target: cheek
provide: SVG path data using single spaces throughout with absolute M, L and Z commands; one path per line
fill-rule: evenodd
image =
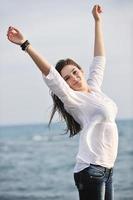
M 67 80 L 66 82 L 70 87 L 72 84 L 71 80 Z
M 69 85 L 69 87 L 73 89 L 73 84 L 71 80 L 69 80 L 65 82 Z

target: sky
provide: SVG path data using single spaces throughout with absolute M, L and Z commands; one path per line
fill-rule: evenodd
M 20 47 L 9 42 L 6 37 L 7 30 L 10 25 L 19 28 L 35 48 L 54 66 L 59 59 L 71 57 L 73 59 L 81 65 L 86 74 L 86 79 L 89 70 L 89 66 L 93 57 L 94 31 L 94 21 L 91 12 L 93 5 L 100 4 L 103 8 L 103 12 L 102 16 L 103 20 L 103 28 L 106 51 L 106 66 L 103 84 L 102 88 L 105 93 L 115 101 L 118 107 L 117 119 L 126 119 L 133 118 L 133 108 L 132 104 L 133 100 L 133 83 L 132 76 L 133 72 L 132 65 L 133 50 L 132 52 L 133 41 L 132 37 L 133 33 L 133 0 L 113 0 L 109 1 L 103 0 L 92 1 L 70 0 L 65 1 L 59 0 L 27 0 L 20 1 L 16 0 L 3 0 L 0 9 L 0 91 L 0 125 L 31 124 L 48 122 L 50 116 L 52 105 L 52 101 L 49 94 L 49 90 L 43 81 L 41 73 L 27 54 L 28 53 L 22 52 Z M 57 114 L 54 120 L 58 120 Z

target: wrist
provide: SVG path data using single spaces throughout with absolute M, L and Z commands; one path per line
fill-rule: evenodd
M 20 41 L 19 45 L 21 46 L 26 40 L 27 39 L 24 39 Z
M 94 21 L 95 19 L 95 23 L 100 23 L 102 20 L 99 18 L 95 18 Z
M 28 47 L 30 44 L 31 43 L 27 40 L 25 40 L 20 46 L 23 51 L 26 51 Z

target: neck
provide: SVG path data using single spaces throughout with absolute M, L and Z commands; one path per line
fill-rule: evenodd
M 88 85 L 87 85 L 83 88 L 82 92 L 89 93 L 92 91 L 91 87 Z

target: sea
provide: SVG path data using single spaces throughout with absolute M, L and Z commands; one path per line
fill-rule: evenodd
M 48 128 L 47 124 L 34 124 L 6 126 L 0 126 L 0 200 L 78 200 L 78 193 L 73 180 L 73 170 L 75 163 L 75 159 L 78 149 L 78 144 L 79 136 L 75 136 L 71 139 L 68 134 L 65 134 L 65 127 L 63 123 L 56 122 L 52 125 L 50 129 Z M 115 200 L 133 200 L 133 119 L 128 120 L 117 120 L 117 122 L 119 133 L 119 141 L 118 156 L 115 164 L 114 173 Z

